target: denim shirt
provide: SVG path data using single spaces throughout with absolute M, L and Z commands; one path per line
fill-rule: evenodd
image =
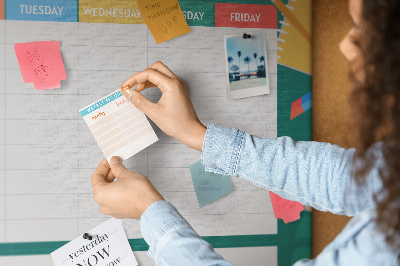
M 397 259 L 398 253 L 385 242 L 385 237 L 378 229 L 374 219 L 375 214 L 373 196 L 382 186 L 378 173 L 378 167 L 382 162 L 379 151 L 375 167 L 368 176 L 364 185 L 358 186 L 351 176 L 354 149 L 346 149 L 326 143 L 310 142 L 296 142 L 288 137 L 269 139 L 252 136 L 240 130 L 223 127 L 210 124 L 207 129 L 202 149 L 202 162 L 206 170 L 247 180 L 256 185 L 271 191 L 286 199 L 296 201 L 320 210 L 354 217 L 337 237 L 313 260 L 302 260 L 295 263 L 296 266 L 313 265 L 375 265 L 398 265 Z M 171 204 L 165 201 L 157 201 L 148 207 L 140 219 L 142 234 L 149 247 L 148 255 L 155 260 L 157 265 L 233 265 L 215 252 L 210 244 L 203 240 Z M 375 144 L 375 150 L 379 150 L 379 144 Z

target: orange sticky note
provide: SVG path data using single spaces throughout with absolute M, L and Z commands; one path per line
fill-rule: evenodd
M 294 201 L 290 201 L 283 198 L 277 195 L 270 191 L 271 192 L 269 192 L 274 212 L 275 216 L 277 219 L 279 218 L 283 220 L 285 224 L 300 219 L 300 212 L 304 210 L 304 206 L 300 203 Z
M 66 73 L 60 51 L 60 42 L 56 41 L 41 41 L 39 42 L 17 43 L 14 47 L 17 58 L 24 82 L 27 83 L 33 83 L 36 90 L 60 88 L 60 81 L 66 79 Z
M 160 43 L 182 35 L 187 33 L 191 31 L 186 21 L 180 6 L 178 0 L 150 0 L 152 1 L 144 0 L 137 0 L 137 2 L 141 15 L 143 18 L 154 38 L 157 43 Z

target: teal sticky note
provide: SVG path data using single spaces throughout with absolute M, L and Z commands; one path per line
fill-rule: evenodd
M 205 206 L 227 194 L 233 191 L 232 183 L 230 177 L 223 175 L 205 171 L 205 167 L 201 163 L 201 161 L 198 161 L 190 166 L 190 170 L 196 194 L 200 208 Z

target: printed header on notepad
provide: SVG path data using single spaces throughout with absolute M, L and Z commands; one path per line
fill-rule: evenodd
M 105 97 L 93 104 L 92 104 L 85 108 L 79 111 L 82 116 L 85 116 L 95 111 L 105 105 L 109 103 L 122 96 L 124 95 L 119 91 L 117 91 Z

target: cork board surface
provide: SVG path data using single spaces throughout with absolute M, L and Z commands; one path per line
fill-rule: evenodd
M 351 89 L 351 85 L 347 78 L 347 74 L 351 65 L 340 52 L 339 47 L 340 42 L 350 29 L 352 24 L 351 19 L 348 13 L 348 0 L 315 0 L 312 7 L 313 26 L 313 63 L 313 140 L 335 144 L 348 148 L 353 146 L 352 142 L 348 137 L 349 133 L 350 117 L 349 96 Z M 315 257 L 322 251 L 325 246 L 331 242 L 349 221 L 349 217 L 336 215 L 319 211 L 313 210 L 313 257 Z

